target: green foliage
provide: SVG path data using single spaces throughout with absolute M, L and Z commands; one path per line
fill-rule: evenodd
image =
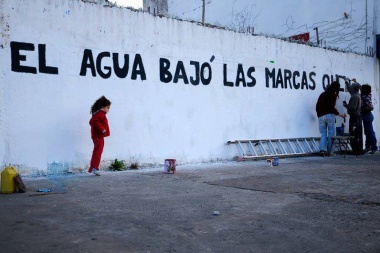
M 109 168 L 110 170 L 117 171 L 122 171 L 127 169 L 127 168 L 124 163 L 125 162 L 115 159 L 114 162 L 112 162 Z

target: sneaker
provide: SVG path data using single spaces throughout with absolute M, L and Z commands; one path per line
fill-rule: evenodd
M 378 151 L 375 149 L 373 151 L 372 149 L 369 153 L 368 151 L 369 154 L 374 154 Z
M 100 176 L 100 174 L 99 170 L 98 170 L 94 168 L 93 170 L 93 174 L 97 175 L 95 176 Z
M 369 148 L 365 148 L 363 151 L 365 154 L 371 152 L 371 149 Z

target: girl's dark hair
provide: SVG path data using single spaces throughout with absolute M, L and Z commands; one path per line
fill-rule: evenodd
M 111 103 L 105 96 L 103 96 L 101 97 L 95 101 L 95 102 L 91 107 L 90 113 L 93 114 L 100 110 L 100 109 L 108 106 L 112 104 Z
M 371 92 L 371 86 L 367 84 L 365 84 L 361 86 L 361 94 L 364 95 L 369 95 Z
M 327 92 L 335 94 L 338 96 L 339 94 L 340 87 L 340 83 L 338 81 L 334 81 L 327 87 L 326 92 Z

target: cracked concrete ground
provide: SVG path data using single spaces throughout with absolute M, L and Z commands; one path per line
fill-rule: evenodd
M 177 174 L 164 174 L 162 168 L 145 168 L 137 171 L 105 172 L 99 177 L 88 174 L 74 174 L 63 176 L 23 177 L 29 192 L 21 194 L 0 194 L 0 252 L 115 252 L 148 253 L 177 252 L 191 253 L 214 252 L 292 252 L 380 252 L 380 153 L 373 155 L 360 156 L 308 157 L 280 159 L 280 166 L 271 167 L 264 161 L 253 161 L 187 165 L 177 165 Z M 35 192 L 40 188 L 49 188 L 53 192 L 46 194 Z M 220 215 L 214 215 L 214 211 L 218 211 Z

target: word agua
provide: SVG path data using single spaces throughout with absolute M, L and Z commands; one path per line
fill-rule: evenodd
M 127 77 L 129 70 L 129 66 L 130 60 L 128 54 L 124 54 L 124 62 L 121 66 L 119 63 L 119 53 L 112 53 L 112 58 L 113 68 L 110 66 L 104 66 L 103 63 L 104 58 L 111 58 L 111 52 L 102 52 L 98 54 L 95 61 L 91 49 L 85 49 L 83 55 L 80 73 L 80 76 L 86 76 L 88 68 L 90 70 L 93 77 L 96 77 L 96 73 L 101 77 L 105 79 L 110 78 L 113 70 L 115 74 L 118 78 L 123 78 Z M 136 81 L 138 74 L 141 80 L 147 80 L 144 65 L 140 54 L 136 54 L 134 58 L 131 70 L 131 79 Z

